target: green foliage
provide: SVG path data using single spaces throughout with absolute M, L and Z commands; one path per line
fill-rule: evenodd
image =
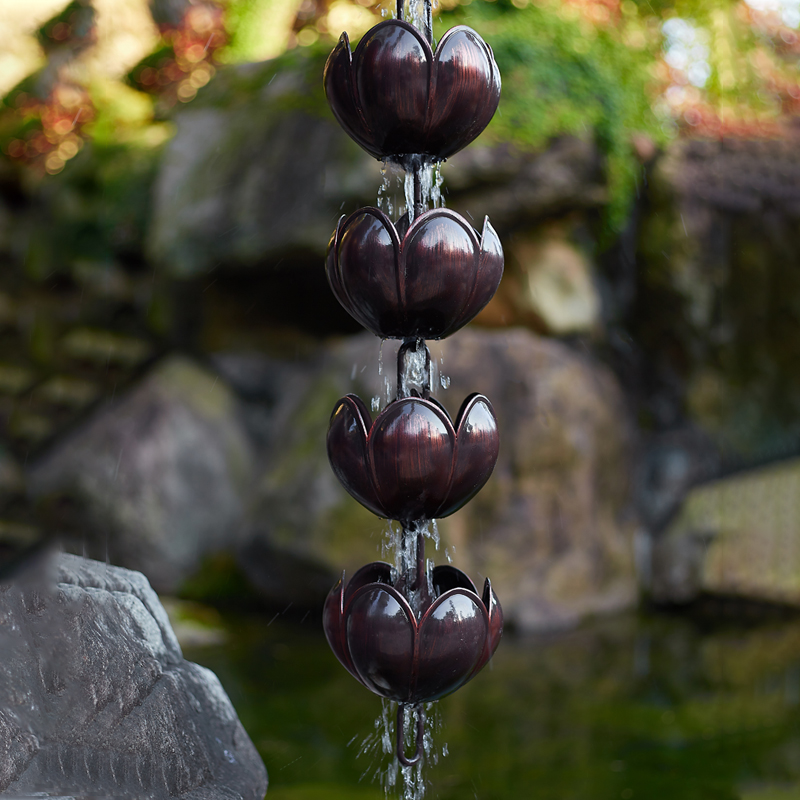
M 227 109 L 250 105 L 257 96 L 270 96 L 270 109 L 278 113 L 301 110 L 307 113 L 328 118 L 331 113 L 325 98 L 322 80 L 323 69 L 331 48 L 329 42 L 318 42 L 311 46 L 289 50 L 269 61 L 244 69 L 227 68 L 220 70 L 214 80 L 202 90 L 193 102 L 193 107 L 216 107 Z
M 297 0 L 229 0 L 226 18 L 226 27 L 231 40 L 224 52 L 225 61 L 235 63 L 261 60 L 279 55 L 285 47 L 286 39 L 294 19 L 298 3 Z
M 617 232 L 625 221 L 634 192 L 638 165 L 630 141 L 632 133 L 644 133 L 661 142 L 666 136 L 652 108 L 648 89 L 654 57 L 653 50 L 628 46 L 623 40 L 626 26 L 601 28 L 563 14 L 563 6 L 541 4 L 518 9 L 507 0 L 492 3 L 481 0 L 442 16 L 442 29 L 461 22 L 477 29 L 492 47 L 502 76 L 503 88 L 499 109 L 486 134 L 494 138 L 527 147 L 543 147 L 551 138 L 567 134 L 594 137 L 606 157 L 610 200 L 605 220 L 606 234 Z

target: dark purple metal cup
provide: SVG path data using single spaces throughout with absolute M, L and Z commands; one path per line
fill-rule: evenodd
M 434 52 L 425 37 L 413 26 L 400 20 L 386 20 L 368 31 L 352 53 L 347 33 L 343 34 L 327 61 L 324 74 L 325 91 L 332 112 L 342 127 L 360 146 L 377 159 L 399 161 L 405 156 L 416 155 L 430 162 L 442 161 L 465 147 L 481 133 L 491 120 L 498 106 L 501 86 L 500 74 L 490 48 L 475 31 L 465 26 L 456 26 L 445 33 Z

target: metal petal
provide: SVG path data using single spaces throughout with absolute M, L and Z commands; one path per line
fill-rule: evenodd
M 431 701 L 454 691 L 471 677 L 485 650 L 489 627 L 487 612 L 477 594 L 463 589 L 454 589 L 447 592 L 436 600 L 420 621 L 418 633 L 417 677 L 413 691 L 413 702 Z
M 487 642 L 488 655 L 485 660 L 488 661 L 492 657 L 498 646 L 502 636 L 504 619 L 501 605 L 492 588 L 489 578 L 485 578 L 483 601 L 489 616 L 489 636 Z
M 446 495 L 449 488 L 455 448 L 455 432 L 448 416 L 435 403 L 417 398 L 406 398 L 390 403 L 377 418 L 370 433 L 368 444 L 368 455 L 372 466 L 375 489 L 382 507 L 390 518 L 406 521 L 432 517 Z
M 388 563 L 382 562 L 373 562 L 360 568 L 354 575 L 345 588 L 342 608 L 345 613 L 348 605 L 353 596 L 361 588 L 372 583 L 379 584 L 392 585 L 392 567 Z
M 368 463 L 367 448 L 367 438 L 371 420 L 370 414 L 363 402 L 356 395 L 348 395 L 337 402 L 332 414 L 327 437 L 327 448 L 329 460 L 333 470 L 346 490 L 361 503 L 376 514 L 383 517 L 388 516 L 376 493 Z
M 432 578 L 435 594 L 437 597 L 452 589 L 461 588 L 472 592 L 477 596 L 477 590 L 474 584 L 468 576 L 462 571 L 450 565 L 440 565 L 433 568 Z
M 327 100 L 335 117 L 344 130 L 363 148 L 375 155 L 374 139 L 364 119 L 356 97 L 350 44 L 347 33 L 342 33 L 339 41 L 327 60 L 324 71 L 323 80 Z
M 386 330 L 405 336 L 404 303 L 399 277 L 398 263 L 400 246 L 398 235 L 390 219 L 381 210 L 367 207 L 359 210 L 347 218 L 341 227 L 335 263 L 328 262 L 328 273 L 331 284 L 341 285 L 343 298 L 337 295 L 344 308 L 362 325 L 378 336 L 386 336 Z
M 341 228 L 345 217 L 341 216 L 337 224 L 337 227 L 330 239 L 326 254 L 326 275 L 330 287 L 334 295 L 340 304 L 346 309 L 348 305 L 347 293 L 341 283 L 337 267 L 338 259 L 338 246 Z
M 340 662 L 357 680 L 361 680 L 353 665 L 346 642 L 343 610 L 344 606 L 344 572 L 342 577 L 328 594 L 323 609 L 323 627 L 326 638 L 332 651 Z
M 492 407 L 487 398 L 479 394 L 475 394 L 465 399 L 457 419 L 456 451 L 454 457 L 455 462 L 452 481 L 447 494 L 436 516 L 444 517 L 459 509 L 481 489 L 492 473 L 499 453 L 499 436 L 496 418 Z
M 346 642 L 352 662 L 362 683 L 377 694 L 401 702 L 409 702 L 414 658 L 415 622 L 407 601 L 393 588 L 373 584 L 362 588 L 354 594 L 346 613 Z
M 423 214 L 415 220 L 403 240 L 401 250 L 401 273 L 404 277 L 406 286 L 405 296 L 407 302 L 408 336 L 420 336 L 424 338 L 441 338 L 463 327 L 474 315 L 469 303 L 478 277 L 480 245 L 475 231 L 466 220 L 448 209 L 436 209 Z
M 412 25 L 398 20 L 387 20 L 372 28 L 362 39 L 352 57 L 357 97 L 363 117 L 374 138 L 376 148 L 383 154 L 399 154 L 418 151 L 405 149 L 410 143 L 420 139 L 429 99 L 432 52 L 427 41 Z
M 484 308 L 493 297 L 502 278 L 504 269 L 504 255 L 500 241 L 487 216 L 484 220 L 479 261 L 478 276 L 475 282 L 475 290 L 470 299 L 471 319 Z
M 455 26 L 444 35 L 437 46 L 434 67 L 434 84 L 429 111 L 429 120 L 426 126 L 429 148 L 445 158 L 460 150 L 480 134 L 491 120 L 498 106 L 501 86 L 499 72 L 490 49 L 476 32 L 465 26 Z

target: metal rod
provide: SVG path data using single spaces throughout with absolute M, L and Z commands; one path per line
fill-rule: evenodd
M 416 713 L 417 717 L 416 724 L 416 743 L 415 752 L 412 758 L 407 758 L 405 752 L 404 734 L 405 714 L 405 704 L 398 703 L 396 738 L 397 745 L 396 752 L 398 760 L 403 766 L 410 767 L 420 762 L 424 752 L 424 729 L 425 719 L 424 710 L 421 704 L 418 704 L 412 708 Z
M 396 18 L 399 20 L 404 20 L 404 0 L 397 0 L 397 11 Z
M 415 166 L 413 170 L 414 215 L 415 219 L 426 210 L 423 206 L 422 197 L 422 182 L 421 178 L 422 166 Z
M 424 25 L 425 27 L 424 34 L 431 46 L 433 46 L 432 14 L 432 0 L 424 0 Z

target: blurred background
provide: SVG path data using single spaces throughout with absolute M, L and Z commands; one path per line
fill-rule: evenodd
M 503 447 L 495 474 L 471 505 L 440 523 L 440 552 L 478 581 L 489 574 L 504 606 L 509 630 L 492 670 L 440 705 L 450 754 L 431 770 L 433 798 L 800 798 L 800 149 L 800 0 L 440 0 L 434 33 L 467 23 L 492 45 L 504 81 L 500 109 L 482 137 L 442 166 L 444 202 L 480 227 L 487 214 L 505 246 L 506 272 L 498 294 L 470 327 L 434 347 L 440 400 L 454 413 L 472 390 L 487 394 L 498 413 Z M 74 552 L 142 571 L 167 602 L 188 657 L 215 668 L 268 766 L 275 798 L 379 798 L 371 757 L 355 757 L 381 705 L 345 674 L 327 651 L 318 621 L 321 602 L 338 575 L 379 557 L 388 529 L 341 490 L 326 461 L 325 433 L 334 401 L 352 390 L 379 407 L 392 396 L 395 345 L 360 332 L 327 289 L 322 260 L 337 218 L 367 204 L 402 212 L 402 178 L 358 149 L 333 121 L 321 87 L 325 59 L 344 29 L 355 40 L 390 11 L 367 0 L 0 0 L 0 552 L 5 562 L 52 538 Z

